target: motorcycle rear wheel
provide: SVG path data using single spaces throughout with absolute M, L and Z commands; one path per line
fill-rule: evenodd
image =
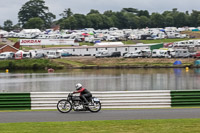
M 72 106 L 70 102 L 68 100 L 64 99 L 63 99 L 59 101 L 58 100 L 57 107 L 58 111 L 62 113 L 67 113 L 71 111 L 72 110 Z

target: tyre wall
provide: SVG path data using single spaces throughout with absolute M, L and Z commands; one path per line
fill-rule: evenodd
M 30 110 L 31 108 L 31 100 L 30 93 L 0 93 L 0 110 Z

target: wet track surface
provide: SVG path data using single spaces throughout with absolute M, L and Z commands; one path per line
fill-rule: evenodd
M 67 114 L 58 112 L 59 111 L 41 111 L 21 112 L 0 112 L 0 123 L 4 123 L 23 122 L 36 122 L 65 121 L 80 121 L 101 120 L 125 120 L 146 119 L 171 119 L 192 118 L 200 118 L 200 108 L 187 108 L 185 109 L 144 109 L 124 110 L 103 110 L 97 113 L 85 112 L 75 112 L 73 111 Z

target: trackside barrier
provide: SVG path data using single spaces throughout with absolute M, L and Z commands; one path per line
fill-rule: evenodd
M 93 96 L 97 97 L 101 100 L 102 106 L 102 108 L 158 108 L 181 107 L 194 107 L 199 106 L 200 108 L 200 90 L 196 90 L 198 91 L 116 91 L 96 92 L 92 92 Z M 69 92 L 33 92 L 29 93 L 0 93 L 0 110 L 19 110 L 42 109 L 56 109 L 56 105 L 59 100 L 62 99 L 66 99 L 68 95 Z
M 102 104 L 102 108 L 164 108 L 171 107 L 171 102 L 170 91 L 107 91 L 105 92 L 92 92 L 93 96 L 97 97 L 100 99 Z M 56 109 L 56 105 L 59 100 L 61 99 L 65 99 L 67 96 L 69 92 L 31 92 L 31 109 Z
M 0 110 L 30 110 L 31 108 L 31 102 L 30 93 L 0 93 Z
M 196 106 L 200 107 L 200 91 L 171 91 L 171 102 L 172 100 L 171 106 L 174 107 L 196 107 Z

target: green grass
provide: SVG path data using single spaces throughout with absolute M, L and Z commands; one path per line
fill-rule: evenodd
M 34 48 L 26 46 L 21 46 L 20 49 L 23 50 L 28 51 L 29 50 L 33 50 Z
M 82 67 L 86 68 L 93 67 L 127 67 L 125 66 L 130 67 L 148 67 L 146 66 L 151 67 L 172 67 L 173 65 L 173 63 L 169 62 L 161 62 L 163 63 L 159 62 L 159 63 L 157 62 L 153 63 L 155 62 L 150 63 L 146 62 L 122 62 L 120 61 L 127 60 L 123 58 L 112 62 L 107 61 L 96 64 L 94 62 L 88 61 L 82 61 L 82 62 L 77 60 L 59 59 L 55 59 L 54 62 L 58 64 L 61 64 L 65 66 L 73 68 L 77 67 L 81 68 Z M 189 63 L 184 63 L 180 66 L 190 66 L 193 64 Z
M 122 41 L 125 45 L 128 44 L 136 44 L 136 41 L 133 40 L 128 40 L 126 41 Z M 140 42 L 138 39 L 137 42 L 141 43 Z
M 55 62 L 63 64 L 68 65 L 75 67 L 81 67 L 85 65 L 79 62 L 70 60 L 62 59 L 57 59 L 53 61 L 55 61 Z
M 9 38 L 7 39 L 13 42 L 18 42 L 19 40 L 19 38 Z
M 8 69 L 12 70 L 21 69 L 34 69 L 32 70 L 38 69 L 53 68 L 62 68 L 63 66 L 59 64 L 57 64 L 48 59 L 23 59 L 21 60 L 0 60 L 0 69 Z
M 146 44 L 157 43 L 170 43 L 174 42 L 188 40 L 192 40 L 189 38 L 184 38 L 182 39 L 165 39 L 151 40 L 133 40 L 121 41 L 125 44 L 131 44 L 142 43 Z
M 140 42 L 145 44 L 158 43 L 169 43 L 174 42 L 188 40 L 192 40 L 189 38 L 186 38 L 182 39 L 165 39 L 151 40 L 140 40 Z
M 79 42 L 80 47 L 81 46 L 85 45 L 90 46 L 94 46 L 94 43 L 84 42 Z
M 64 59 L 32 59 L 12 60 L 0 60 L 0 70 L 6 70 L 4 69 L 15 70 L 45 70 L 48 68 L 60 69 L 69 68 L 92 68 L 101 67 L 103 68 L 108 67 L 112 68 L 114 67 L 118 68 L 123 67 L 147 67 L 172 67 L 173 65 L 173 63 L 169 62 L 144 62 L 146 61 L 142 62 L 132 61 L 126 62 L 126 59 L 123 58 L 118 60 L 117 59 L 113 59 L 112 61 L 105 59 L 100 60 L 100 62 L 95 62 L 88 60 L 82 60 Z M 192 63 L 188 62 L 189 63 L 184 63 L 180 66 L 175 66 L 178 67 L 191 66 L 193 65 L 193 61 Z
M 10 132 L 19 133 L 55 133 L 53 132 L 60 133 L 198 133 L 200 130 L 199 122 L 200 124 L 200 119 L 163 119 L 161 120 L 123 120 L 91 121 L 85 121 L 63 122 L 36 122 L 14 123 L 0 123 L 0 125 L 1 133 L 12 133 Z

